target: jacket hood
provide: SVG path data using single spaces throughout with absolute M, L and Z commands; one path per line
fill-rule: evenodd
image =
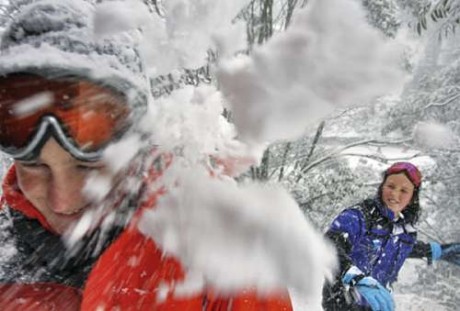
M 145 111 L 150 91 L 150 85 L 144 71 L 144 67 L 134 38 L 127 36 L 120 38 L 114 36 L 107 38 L 101 38 L 96 35 L 94 29 L 95 5 L 89 1 L 83 0 L 23 0 L 16 4 L 17 8 L 2 35 L 0 50 L 0 75 L 5 76 L 12 73 L 31 73 L 50 78 L 72 77 L 85 79 L 115 90 L 124 94 L 134 113 L 133 117 L 140 118 Z
M 5 176 L 2 187 L 3 192 L 1 206 L 3 207 L 5 203 L 10 207 L 18 211 L 19 211 L 27 217 L 39 221 L 42 227 L 51 232 L 56 233 L 43 215 L 27 200 L 22 192 L 19 187 L 17 179 L 16 170 L 14 164 L 9 170 Z

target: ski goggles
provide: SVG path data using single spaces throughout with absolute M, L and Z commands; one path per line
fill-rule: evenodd
M 422 176 L 420 172 L 416 166 L 408 162 L 397 162 L 392 165 L 386 170 L 385 175 L 386 176 L 403 172 L 407 172 L 406 173 L 410 180 L 417 188 L 421 186 Z
M 55 80 L 29 74 L 15 74 L 0 78 L 0 149 L 11 157 L 21 160 L 29 160 L 38 156 L 41 148 L 51 136 L 67 151 L 77 159 L 85 161 L 95 161 L 100 159 L 104 148 L 123 134 L 129 126 L 129 120 L 130 110 L 123 96 L 110 89 L 95 84 L 88 81 L 67 79 Z

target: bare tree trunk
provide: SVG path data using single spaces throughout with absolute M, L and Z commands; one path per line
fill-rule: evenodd
M 263 181 L 268 180 L 268 178 L 269 174 L 268 174 L 270 159 L 270 148 L 267 148 L 264 153 L 262 158 L 261 163 L 258 167 L 251 167 L 251 171 L 252 179 L 255 180 L 259 180 Z
M 255 41 L 255 35 L 256 37 L 255 31 L 257 20 L 255 13 L 255 9 L 256 1 L 254 0 L 249 4 L 247 11 L 248 9 L 248 16 L 246 16 L 247 28 L 247 38 L 249 46 L 249 49 L 251 49 L 253 44 Z
M 260 0 L 263 1 L 261 5 L 261 18 L 260 22 L 261 30 L 259 34 L 258 43 L 261 44 L 271 37 L 273 33 L 273 0 Z
M 160 16 L 164 17 L 164 12 L 162 8 L 162 0 L 143 0 L 143 1 L 147 6 L 148 7 L 150 12 L 153 13 L 155 13 L 154 12 Z
M 313 154 L 317 146 L 319 140 L 321 136 L 325 125 L 325 121 L 322 121 L 318 127 L 309 152 L 307 156 L 302 162 L 299 172 L 299 174 L 296 179 L 296 182 L 299 182 L 302 176 L 303 171 L 307 166 L 308 165 Z
M 291 149 L 292 143 L 290 142 L 286 144 L 285 150 L 283 155 L 282 162 L 279 175 L 278 177 L 278 181 L 280 181 L 283 179 L 284 175 L 284 171 L 287 161 L 287 157 Z
M 291 21 L 294 10 L 298 2 L 298 0 L 287 0 L 287 8 L 285 22 L 285 29 L 288 27 Z

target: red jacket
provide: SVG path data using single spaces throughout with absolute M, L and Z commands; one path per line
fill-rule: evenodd
M 140 208 L 130 224 L 100 256 L 94 265 L 82 289 L 75 288 L 53 283 L 15 284 L 6 284 L 0 285 L 0 304 L 2 310 L 81 310 L 85 311 L 102 310 L 126 310 L 191 311 L 208 310 L 217 311 L 221 310 L 246 311 L 257 310 L 264 311 L 293 310 L 287 292 L 274 294 L 270 296 L 258 297 L 254 292 L 244 291 L 234 297 L 218 297 L 210 291 L 204 292 L 194 297 L 178 298 L 169 293 L 159 299 L 160 290 L 165 284 L 172 285 L 184 279 L 184 271 L 179 261 L 171 257 L 166 257 L 153 240 L 140 233 L 137 229 L 137 221 L 145 208 L 154 205 L 158 195 L 147 202 Z M 48 230 L 53 231 L 44 217 L 25 198 L 18 188 L 14 166 L 6 176 L 3 186 L 4 195 L 2 201 L 10 207 L 19 211 L 28 217 L 39 221 L 42 226 Z

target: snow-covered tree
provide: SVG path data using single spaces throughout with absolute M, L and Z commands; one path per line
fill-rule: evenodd
M 373 25 L 382 30 L 384 34 L 390 37 L 394 37 L 399 28 L 400 24 L 397 15 L 397 5 L 394 0 L 362 0 L 362 2 L 367 11 L 369 22 Z

